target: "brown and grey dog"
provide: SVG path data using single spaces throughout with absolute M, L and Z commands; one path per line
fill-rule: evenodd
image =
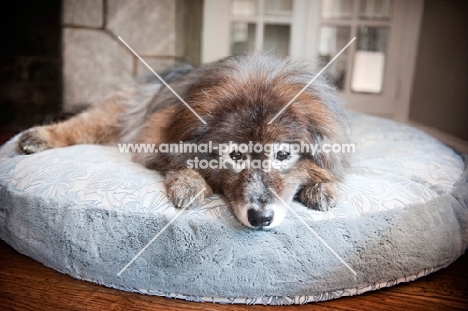
M 168 83 L 206 123 L 206 125 L 174 95 L 168 88 L 157 83 L 135 83 L 124 86 L 99 103 L 66 121 L 50 125 L 35 127 L 23 132 L 19 139 L 19 147 L 26 155 L 52 148 L 64 147 L 76 144 L 100 144 L 139 143 L 159 145 L 168 143 L 219 144 L 242 144 L 255 143 L 278 146 L 295 142 L 319 145 L 345 143 L 347 120 L 339 98 L 334 88 L 324 78 L 318 78 L 303 92 L 273 122 L 269 123 L 304 87 L 315 76 L 302 66 L 287 59 L 279 59 L 270 55 L 248 55 L 232 57 L 196 69 L 186 70 Z M 287 203 L 295 199 L 310 208 L 325 211 L 335 205 L 336 184 L 343 176 L 347 163 L 346 153 L 324 152 L 319 148 L 316 152 L 294 151 L 278 148 L 269 153 L 248 151 L 244 152 L 232 148 L 220 154 L 217 150 L 212 152 L 170 153 L 136 153 L 132 156 L 134 161 L 164 174 L 167 193 L 174 206 L 180 207 L 200 205 L 212 192 L 223 193 L 238 220 L 249 228 L 262 228 L 277 226 L 286 215 L 287 207 L 277 198 L 276 193 Z M 225 162 L 227 169 L 199 168 L 188 167 L 187 163 L 195 159 L 219 159 Z M 268 170 L 249 167 L 239 168 L 236 163 L 250 159 L 269 160 L 280 164 Z

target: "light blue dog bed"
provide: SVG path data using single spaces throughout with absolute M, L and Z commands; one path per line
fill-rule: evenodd
M 468 239 L 468 172 L 464 160 L 452 150 L 416 129 L 387 120 L 358 114 L 352 114 L 352 139 L 356 146 L 351 169 L 340 188 L 337 207 L 329 212 L 310 211 L 299 204 L 293 204 L 293 209 L 310 227 L 306 226 L 290 212 L 280 227 L 263 231 L 253 231 L 240 225 L 220 197 L 212 197 L 200 208 L 185 211 L 159 236 L 118 276 L 120 271 L 137 255 L 178 212 L 168 201 L 158 173 L 147 170 L 130 161 L 130 155 L 120 153 L 117 147 L 84 145 L 52 150 L 28 156 L 16 154 L 14 141 L 7 143 L 0 151 L 0 237 L 20 252 L 56 270 L 76 278 L 123 290 L 197 301 L 256 304 L 299 304 L 359 294 L 419 278 L 447 266 L 466 251 Z M 310 228 L 324 240 L 317 238 Z

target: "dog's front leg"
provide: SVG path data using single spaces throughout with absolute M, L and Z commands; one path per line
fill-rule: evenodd
M 199 206 L 203 203 L 204 199 L 212 194 L 212 190 L 203 177 L 196 171 L 192 169 L 181 169 L 179 170 L 174 170 L 170 171 L 165 174 L 165 183 L 166 191 L 172 203 L 177 207 L 182 208 Z
M 307 184 L 302 186 L 302 187 L 296 195 L 295 199 L 303 204 L 309 208 L 322 211 L 327 211 L 336 206 L 336 182 L 326 182 L 328 183 L 323 183 Z

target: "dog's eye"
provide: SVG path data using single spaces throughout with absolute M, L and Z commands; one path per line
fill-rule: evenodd
M 277 152 L 276 157 L 278 160 L 282 161 L 288 159 L 290 157 L 290 153 L 289 153 L 281 150 Z
M 234 151 L 230 153 L 231 160 L 232 158 L 234 161 L 238 161 L 243 160 L 245 159 L 245 155 L 243 153 L 236 151 Z

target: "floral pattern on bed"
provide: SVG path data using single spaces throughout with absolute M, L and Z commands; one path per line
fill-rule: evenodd
M 426 202 L 444 193 L 450 191 L 463 171 L 464 163 L 459 155 L 433 138 L 414 128 L 387 120 L 351 112 L 352 129 L 351 140 L 356 146 L 352 159 L 352 167 L 340 187 L 337 207 L 328 212 L 320 212 L 307 209 L 298 203 L 293 203 L 292 207 L 304 218 L 314 221 L 338 217 L 360 216 L 367 213 L 403 207 L 409 204 Z M 0 150 L 0 174 L 2 182 L 9 182 L 18 190 L 42 196 L 64 197 L 68 200 L 93 205 L 100 208 L 125 210 L 143 213 L 161 213 L 170 216 L 177 212 L 165 194 L 161 175 L 154 171 L 148 170 L 132 162 L 130 154 L 122 154 L 116 147 L 89 145 L 80 145 L 47 151 L 29 156 L 16 154 L 13 140 Z M 216 195 L 207 199 L 202 207 L 187 211 L 195 217 L 212 217 L 228 222 L 236 222 L 221 196 Z

